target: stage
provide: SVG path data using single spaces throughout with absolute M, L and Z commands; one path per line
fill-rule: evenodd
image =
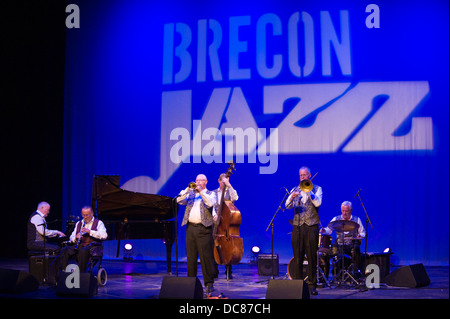
M 158 299 L 163 277 L 168 275 L 166 271 L 166 263 L 162 261 L 139 261 L 103 260 L 103 266 L 107 272 L 107 281 L 105 287 L 99 287 L 97 294 L 90 299 Z M 418 288 L 391 287 L 381 283 L 380 288 L 359 290 L 355 288 L 331 286 L 331 288 L 318 288 L 318 295 L 310 298 L 319 300 L 344 299 L 383 299 L 387 300 L 396 299 L 449 299 L 449 266 L 426 266 L 426 271 L 431 283 L 427 286 Z M 223 266 L 219 266 L 219 277 L 214 283 L 215 290 L 210 297 L 217 297 L 221 294 L 230 300 L 252 299 L 256 300 L 265 299 L 269 281 L 272 276 L 258 276 L 258 266 L 254 264 L 241 264 L 233 266 L 233 279 L 229 281 L 226 280 Z M 36 291 L 22 294 L 0 293 L 0 298 L 52 299 L 66 299 L 56 295 L 54 287 L 41 285 Z M 0 268 L 28 271 L 28 261 L 24 259 L 0 259 Z M 286 264 L 279 264 L 279 275 L 274 279 L 281 280 L 288 280 Z M 178 277 L 187 277 L 186 263 L 178 262 Z M 172 276 L 176 275 L 176 264 L 172 262 Z M 199 279 L 203 286 L 203 280 L 199 264 Z M 398 268 L 398 266 L 392 266 L 391 272 Z

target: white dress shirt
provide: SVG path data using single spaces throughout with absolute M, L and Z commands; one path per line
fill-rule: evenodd
M 89 236 L 93 237 L 100 240 L 106 240 L 108 235 L 105 226 L 103 222 L 99 220 L 97 226 L 97 230 L 91 230 Z M 76 240 L 76 233 L 78 225 L 78 223 L 83 223 L 83 220 L 79 221 L 78 221 L 70 237 L 70 242 L 75 242 Z M 89 222 L 86 223 L 84 227 L 88 229 L 91 229 L 93 225 L 94 219 L 93 217 Z
M 44 216 L 38 209 L 37 211 L 38 214 L 36 214 L 31 218 L 30 222 L 34 224 L 38 233 L 42 236 L 44 236 L 44 223 L 46 226 L 46 221 Z M 54 237 L 58 235 L 58 231 L 56 230 L 52 230 L 45 228 L 45 236 L 48 237 Z
M 299 205 L 298 201 L 301 200 L 303 204 L 304 202 L 305 204 L 309 197 L 310 199 L 311 197 L 311 201 L 315 207 L 317 207 L 321 206 L 322 202 L 323 192 L 322 194 L 322 189 L 319 185 L 315 194 L 313 191 L 309 192 L 305 192 L 301 190 L 298 186 L 295 187 L 291 190 L 290 194 L 285 203 L 285 207 L 288 209 L 299 206 Z M 295 191 L 300 191 L 300 195 L 295 198 L 292 198 L 292 193 Z
M 217 194 L 217 198 L 215 199 L 216 203 L 214 206 L 212 215 L 215 216 L 217 215 L 216 207 L 218 209 L 220 205 L 221 201 L 222 194 L 222 190 L 219 188 L 213 193 Z M 239 197 L 236 190 L 233 188 L 227 188 L 227 191 L 230 197 L 230 199 L 233 203 L 238 200 Z M 226 197 L 225 195 L 225 199 L 227 199 Z
M 366 232 L 363 224 L 360 218 L 356 216 L 352 215 L 350 219 L 352 221 L 356 222 L 359 226 L 358 228 L 352 231 L 340 232 L 343 233 L 344 239 L 344 244 L 349 244 L 352 242 L 352 238 L 361 237 L 361 239 L 365 238 L 366 234 Z M 331 223 L 335 221 L 344 220 L 343 216 L 341 215 L 336 216 L 329 222 Z M 328 226 L 324 228 L 324 232 L 327 236 L 332 234 L 332 228 L 331 230 Z M 338 243 L 342 243 L 342 239 L 341 236 L 337 236 L 338 242 Z

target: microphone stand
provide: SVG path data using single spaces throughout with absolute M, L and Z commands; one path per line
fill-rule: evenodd
M 274 251 L 273 247 L 274 229 L 274 220 L 278 212 L 281 210 L 284 212 L 284 210 L 281 206 L 284 201 L 285 201 L 286 195 L 290 194 L 286 191 L 286 192 L 278 207 L 269 224 L 267 227 L 266 232 L 271 228 L 271 258 L 272 264 L 271 262 L 272 268 L 272 279 L 274 279 L 275 278 L 274 273 Z
M 42 284 L 45 286 L 47 286 L 48 282 L 48 253 L 46 247 L 46 235 L 47 223 L 44 219 L 44 223 L 43 223 L 37 226 L 43 226 L 43 248 L 44 254 L 43 258 L 42 275 L 43 276 L 42 280 Z
M 174 214 L 175 228 L 175 243 L 176 263 L 176 277 L 178 277 L 179 266 L 178 263 L 178 213 L 179 205 L 176 199 L 182 195 L 179 194 L 173 198 L 172 201 L 172 209 Z
M 46 285 L 48 281 L 48 253 L 46 249 L 46 229 L 47 225 L 46 221 L 43 225 L 44 230 L 43 233 L 44 237 L 43 244 L 44 253 L 43 272 L 43 281 L 44 285 Z
M 178 261 L 178 207 L 177 199 L 179 196 L 179 195 L 172 199 L 172 207 L 174 215 L 175 229 L 175 243 L 176 263 L 176 277 L 178 277 L 178 272 L 179 268 Z
M 355 194 L 355 198 L 358 197 L 359 199 L 366 216 L 366 221 L 365 219 L 366 224 L 366 228 L 365 247 L 365 258 L 367 258 L 367 250 L 368 234 L 369 230 L 368 226 L 370 223 L 370 225 L 373 230 L 373 226 L 371 222 L 360 195 L 360 191 L 363 189 L 359 189 L 356 195 Z
M 43 248 L 44 254 L 42 272 L 43 277 L 42 281 L 44 286 L 48 286 L 48 275 L 49 261 L 48 256 L 49 258 L 49 253 L 46 247 L 47 235 L 46 237 L 47 224 L 50 224 L 61 221 L 61 219 L 57 219 L 47 223 L 44 219 L 44 223 L 43 223 L 37 226 L 43 226 Z

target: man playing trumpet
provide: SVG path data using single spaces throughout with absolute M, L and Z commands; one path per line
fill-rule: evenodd
M 213 219 L 212 212 L 215 202 L 215 198 L 214 193 L 206 189 L 207 179 L 205 175 L 199 174 L 196 179 L 195 183 L 190 183 L 188 187 L 180 192 L 177 202 L 182 205 L 187 205 L 181 226 L 187 225 L 186 232 L 187 263 L 188 273 L 188 277 L 197 277 L 197 259 L 199 256 L 207 294 L 214 291 L 213 285 L 214 281 L 215 267 L 214 254 L 213 250 L 214 244 L 212 233 Z
M 317 283 L 316 270 L 317 272 L 317 253 L 319 237 L 319 224 L 320 222 L 318 213 L 319 207 L 322 203 L 322 188 L 317 185 L 313 185 L 310 179 L 311 173 L 308 167 L 303 166 L 299 169 L 300 185 L 293 188 L 285 204 L 287 209 L 294 208 L 294 213 L 292 237 L 291 236 L 294 256 L 294 266 L 293 279 L 304 279 L 303 270 L 303 264 L 305 253 L 308 261 L 307 281 L 311 295 L 317 295 L 316 287 Z

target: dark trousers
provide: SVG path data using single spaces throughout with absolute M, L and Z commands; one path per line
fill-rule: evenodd
M 197 224 L 187 223 L 186 235 L 187 263 L 188 277 L 197 277 L 197 260 L 199 256 L 200 258 L 201 267 L 205 285 L 214 283 L 215 265 L 213 251 L 213 246 L 214 244 L 212 236 L 212 227 L 206 227 L 201 224 Z
M 307 276 L 308 276 L 307 283 L 310 285 L 317 285 L 317 254 L 319 235 L 319 229 L 318 225 L 309 226 L 305 224 L 299 226 L 293 226 L 292 237 L 291 236 L 294 256 L 294 268 L 293 279 L 303 279 L 306 277 L 303 273 L 303 264 L 305 253 L 308 261 Z
M 67 246 L 62 249 L 58 257 L 57 264 L 58 268 L 64 271 L 67 266 L 69 259 L 73 258 L 77 261 L 80 272 L 86 272 L 87 266 L 89 260 L 90 254 L 90 245 L 84 246 L 79 245 L 78 250 L 73 246 Z

